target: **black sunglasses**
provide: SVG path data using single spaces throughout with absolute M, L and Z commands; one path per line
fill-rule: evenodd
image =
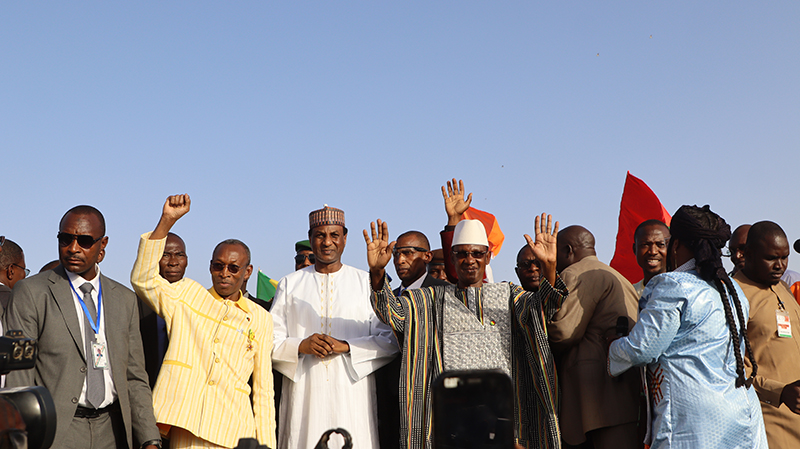
M 525 269 L 525 270 L 529 269 L 533 266 L 539 267 L 539 266 L 536 260 L 522 260 L 524 261 L 520 261 L 517 265 L 518 268 Z
M 315 263 L 315 257 L 313 253 L 311 254 L 297 254 L 294 259 L 296 264 L 300 264 L 304 262 L 307 258 L 312 264 Z
M 475 259 L 480 259 L 486 256 L 488 250 L 479 251 L 481 250 L 466 251 L 457 251 L 453 250 L 452 252 L 456 257 L 457 259 L 461 260 L 465 259 L 470 255 Z
M 228 270 L 231 274 L 236 274 L 243 268 L 239 266 L 232 264 L 226 264 L 219 262 L 212 262 L 211 267 L 212 271 L 217 272 L 221 272 L 225 269 L 226 265 Z
M 100 237 L 96 239 L 89 235 L 77 235 L 63 232 L 59 232 L 57 235 L 58 240 L 61 247 L 66 247 L 70 245 L 76 239 L 79 246 L 85 249 L 89 249 L 96 243 L 104 237 Z

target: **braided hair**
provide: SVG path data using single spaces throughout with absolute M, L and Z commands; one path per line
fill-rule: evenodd
M 757 372 L 758 367 L 754 358 L 745 328 L 745 320 L 740 299 L 722 264 L 721 257 L 721 249 L 730 238 L 731 234 L 730 226 L 718 215 L 711 211 L 708 205 L 702 207 L 683 205 L 671 219 L 670 232 L 673 238 L 669 245 L 671 250 L 674 239 L 678 240 L 693 253 L 699 275 L 703 279 L 713 284 L 720 294 L 731 339 L 734 344 L 737 376 L 736 388 L 745 385 L 749 388 Z M 739 348 L 739 337 L 743 337 L 748 357 L 752 365 L 752 371 L 749 379 L 745 379 L 743 358 Z M 728 291 L 733 301 L 739 324 L 738 328 L 731 309 L 731 303 L 728 299 Z

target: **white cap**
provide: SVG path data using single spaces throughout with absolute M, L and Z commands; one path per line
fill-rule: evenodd
M 482 222 L 478 220 L 465 220 L 467 219 L 461 221 L 457 224 L 455 229 L 452 243 L 452 247 L 459 245 L 482 245 L 488 248 L 489 244 L 484 226 Z

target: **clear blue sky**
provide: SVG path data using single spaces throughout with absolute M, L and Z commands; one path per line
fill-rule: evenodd
M 388 222 L 392 237 L 408 229 L 422 230 L 438 245 L 438 232 L 446 222 L 440 188 L 451 177 L 463 178 L 477 208 L 495 213 L 506 236 L 505 248 L 492 263 L 496 279 L 514 280 L 514 258 L 537 213 L 550 212 L 564 225 L 581 223 L 595 233 L 600 260 L 609 261 L 613 254 L 621 193 L 627 170 L 648 183 L 671 213 L 683 204 L 709 204 L 732 225 L 769 219 L 783 225 L 791 242 L 800 237 L 800 26 L 800 3 L 795 1 L 755 2 L 353 2 L 13 2 L 0 4 L 0 141 L 4 183 L 0 232 L 21 245 L 32 270 L 57 257 L 56 227 L 64 211 L 77 204 L 92 204 L 105 213 L 110 241 L 102 271 L 128 285 L 139 235 L 154 228 L 167 194 L 190 193 L 193 210 L 174 228 L 188 243 L 189 276 L 209 286 L 208 262 L 216 242 L 237 237 L 251 245 L 254 265 L 277 279 L 293 270 L 293 243 L 306 237 L 308 212 L 327 204 L 344 209 L 350 232 L 344 262 L 366 269 L 365 245 L 360 231 L 378 217 Z M 790 267 L 800 271 L 800 255 L 792 252 Z

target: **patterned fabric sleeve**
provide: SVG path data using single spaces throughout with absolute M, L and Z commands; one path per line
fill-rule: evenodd
M 568 294 L 566 287 L 561 278 L 557 277 L 555 289 L 544 279 L 538 292 L 527 292 L 521 287 L 512 284 L 512 298 L 515 315 L 518 325 L 513 328 L 514 342 L 514 379 L 517 396 L 515 407 L 517 443 L 527 449 L 561 449 L 561 441 L 558 419 L 559 389 L 554 360 L 550 348 L 544 323 L 556 313 Z
M 371 296 L 371 300 L 373 309 L 378 318 L 384 323 L 390 326 L 396 334 L 405 332 L 406 310 L 403 306 L 402 301 L 407 301 L 409 300 L 406 292 L 401 296 L 402 300 L 395 296 L 390 287 L 388 276 L 384 278 L 383 288 L 379 291 L 372 291 Z
M 511 284 L 514 307 L 521 324 L 528 324 L 530 319 L 530 313 L 542 314 L 545 322 L 550 320 L 561 307 L 565 298 L 568 296 L 569 292 L 561 277 L 557 275 L 555 287 L 550 284 L 545 278 L 542 278 L 538 292 L 527 292 L 520 286 Z M 520 309 L 520 305 L 525 309 L 524 313 Z

